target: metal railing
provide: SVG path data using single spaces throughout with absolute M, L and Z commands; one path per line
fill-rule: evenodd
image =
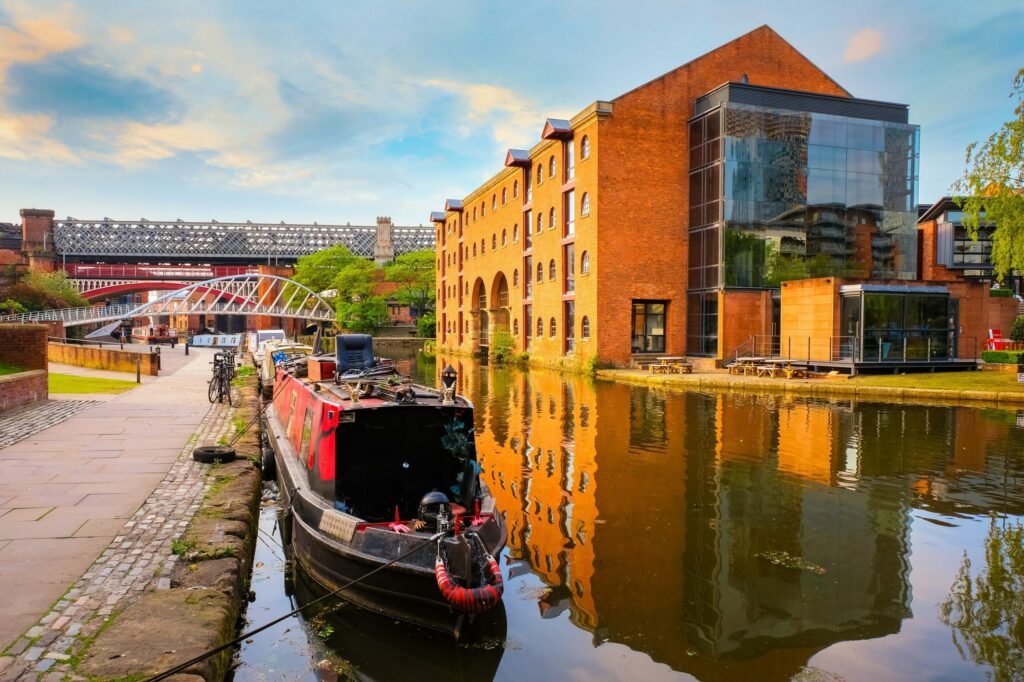
M 773 337 L 766 335 L 754 335 L 739 345 L 733 353 L 734 361 L 742 357 L 776 358 L 807 362 L 893 363 L 938 362 L 960 360 L 974 360 L 978 358 L 978 338 L 958 335 L 951 337 L 948 332 L 938 332 L 906 333 L 895 335 L 880 335 L 864 338 L 857 336 L 812 337 L 802 336 Z
M 134 304 L 119 304 L 114 306 L 96 307 L 91 306 L 35 311 L 17 314 L 0 316 L 0 322 L 27 323 L 60 321 L 64 323 L 98 322 L 119 319 L 124 315 L 138 307 Z

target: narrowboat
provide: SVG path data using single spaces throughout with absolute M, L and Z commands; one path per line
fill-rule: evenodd
M 310 356 L 306 372 L 294 371 L 297 361 L 278 363 L 271 403 L 264 410 L 264 474 L 276 477 L 280 490 L 283 536 L 300 568 L 327 590 L 371 611 L 460 637 L 474 616 L 500 606 L 504 581 L 496 558 L 508 540 L 504 520 L 481 477 L 475 449 L 472 402 L 456 393 L 456 375 L 449 366 L 442 374 L 442 389 L 416 385 L 373 356 L 371 337 L 364 335 L 340 335 L 333 358 Z

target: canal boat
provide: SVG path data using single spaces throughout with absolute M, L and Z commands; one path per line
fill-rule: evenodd
M 282 529 L 295 559 L 310 576 L 331 592 L 357 581 L 338 595 L 372 611 L 459 637 L 474 616 L 500 604 L 504 585 L 496 558 L 508 540 L 504 521 L 487 486 L 481 481 L 473 433 L 473 404 L 455 392 L 456 375 L 450 367 L 443 372 L 441 390 L 418 385 L 393 373 L 376 375 L 382 364 L 373 356 L 370 336 L 344 335 L 337 337 L 334 376 L 311 380 L 308 372 L 296 372 L 294 363 L 278 363 L 271 401 L 264 412 L 264 472 L 277 478 L 284 507 Z

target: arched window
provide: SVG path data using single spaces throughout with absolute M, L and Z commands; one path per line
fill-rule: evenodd
M 583 251 L 581 255 L 580 268 L 581 274 L 589 274 L 590 264 L 589 254 L 587 251 Z
M 554 155 L 552 155 L 549 160 L 549 176 L 553 178 L 556 174 L 556 160 Z
M 538 317 L 536 324 L 536 333 L 538 338 L 543 338 L 543 322 L 542 318 Z
M 468 318 L 464 323 L 464 333 L 469 334 L 470 330 L 470 324 Z
M 492 194 L 492 212 L 496 210 L 497 208 L 497 198 L 496 194 Z
M 588 136 L 584 135 L 581 141 L 580 146 L 580 156 L 582 161 L 590 157 L 590 145 Z
M 552 339 L 556 336 L 556 321 L 554 317 L 551 317 L 549 323 L 549 334 Z
M 465 289 L 464 287 L 465 295 L 467 295 L 468 297 L 469 291 L 469 281 L 465 282 Z
M 519 286 L 519 276 L 518 269 L 515 269 L 513 273 L 513 286 L 514 288 Z
M 557 271 L 556 267 L 556 263 L 554 259 L 551 259 L 549 263 L 549 278 L 552 282 L 556 279 Z
M 513 225 L 513 242 L 518 242 L 519 240 L 519 235 L 518 224 Z
M 473 245 L 473 249 L 472 251 L 474 258 L 476 255 L 477 251 L 476 247 L 476 243 L 474 241 Z
M 537 283 L 543 283 L 543 264 L 538 262 L 536 272 L 536 279 Z
M 515 180 L 513 186 L 513 190 L 512 194 L 513 198 L 518 198 L 519 194 L 519 187 L 518 180 Z
M 537 166 L 536 183 L 538 186 L 542 184 L 543 178 L 543 165 L 542 163 Z
M 551 207 L 549 214 L 549 229 L 554 229 L 557 223 L 556 218 L 556 211 L 554 207 Z
M 581 323 L 581 335 L 582 339 L 589 339 L 590 335 L 590 325 L 588 316 L 583 316 Z
M 513 335 L 517 337 L 519 336 L 519 324 L 518 319 L 514 319 L 516 320 L 513 320 Z
M 502 231 L 501 238 L 501 244 L 504 248 L 507 244 L 507 230 L 503 229 Z
M 501 201 L 502 205 L 506 205 L 507 201 L 507 188 L 502 187 L 501 197 Z
M 485 251 L 485 239 L 482 238 L 480 244 L 480 252 L 482 256 Z
M 473 213 L 473 220 L 475 221 L 477 218 L 477 210 L 474 206 Z
M 470 251 L 469 246 L 466 246 L 465 249 L 465 257 L 467 260 L 470 256 Z
M 536 232 L 539 233 L 543 230 L 543 212 L 539 210 L 537 218 L 537 225 Z
M 496 250 L 497 246 L 497 238 L 495 234 L 492 234 L 492 251 Z
M 588 193 L 583 193 L 581 200 L 581 204 L 580 213 L 583 217 L 589 216 L 590 210 L 590 199 Z

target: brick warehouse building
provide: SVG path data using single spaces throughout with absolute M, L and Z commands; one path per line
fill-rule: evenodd
M 582 364 L 592 358 L 623 364 L 651 355 L 696 355 L 722 360 L 759 337 L 776 353 L 799 334 L 826 336 L 813 342 L 815 359 L 833 360 L 841 347 L 853 355 L 895 348 L 886 331 L 864 328 L 878 292 L 907 297 L 919 282 L 917 210 L 918 127 L 908 122 L 908 106 L 855 98 L 766 25 L 610 101 L 596 101 L 568 121 L 549 119 L 532 149 L 507 151 L 505 168 L 463 199 L 450 199 L 430 218 L 437 228 L 438 338 L 443 349 L 469 353 L 487 348 L 495 331 L 506 328 L 533 361 Z M 873 281 L 889 289 L 858 291 L 869 312 L 846 315 L 838 290 Z M 927 304 L 936 345 L 948 334 L 949 292 L 941 314 L 937 300 Z M 885 320 L 885 329 L 925 324 L 903 311 L 897 321 Z M 820 281 L 822 286 L 783 287 L 792 280 Z

